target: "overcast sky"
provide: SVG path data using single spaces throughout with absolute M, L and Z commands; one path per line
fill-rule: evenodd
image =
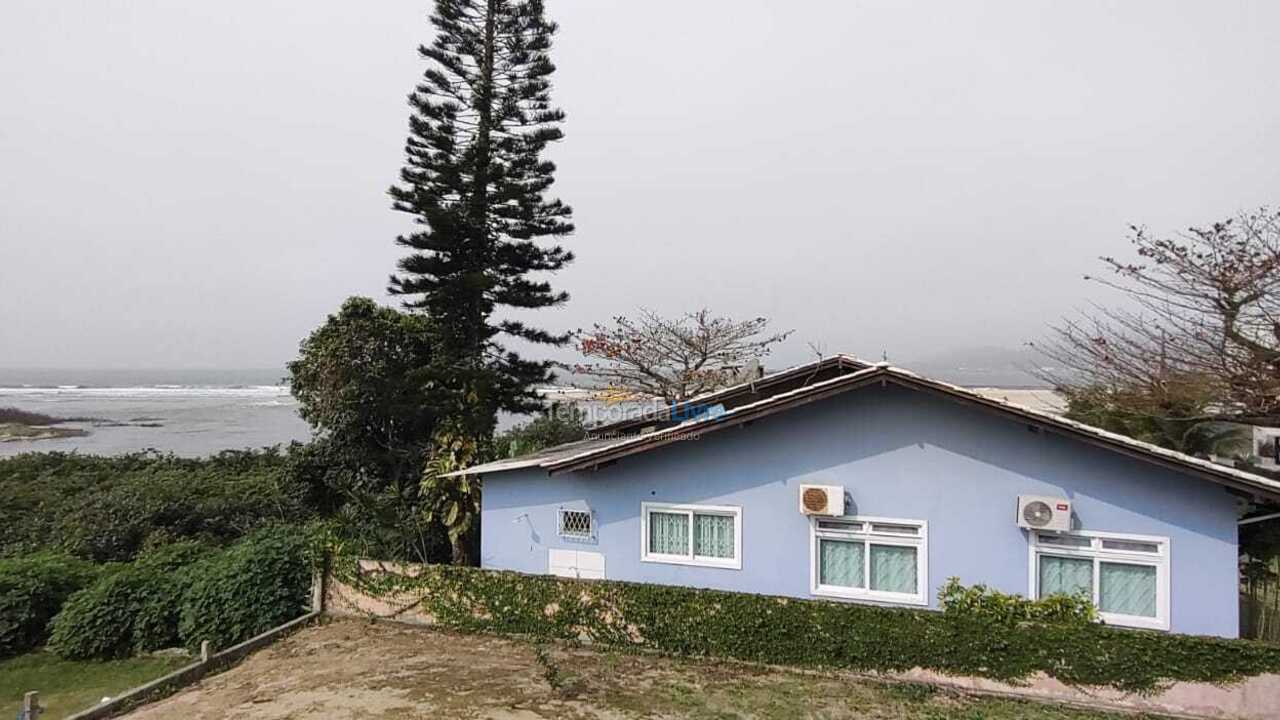
M 1280 200 L 1279 2 L 1253 2 L 870 2 L 715 0 L 547 0 L 558 34 L 554 98 L 568 113 L 555 191 L 575 209 L 577 262 L 555 280 L 574 295 L 565 308 L 539 314 L 554 329 L 575 328 L 645 305 L 669 314 L 705 305 L 731 316 L 765 315 L 797 333 L 776 361 L 804 360 L 807 341 L 873 356 L 918 357 L 981 346 L 1015 347 L 1041 336 L 1047 323 L 1102 294 L 1081 279 L 1103 253 L 1124 253 L 1130 222 L 1170 231 Z M 407 114 L 405 96 L 423 69 L 414 48 L 429 39 L 427 0 L 218 0 L 5 0 L 0 6 L 0 365 L 60 367 L 270 367 L 292 358 L 300 339 L 351 293 L 382 298 L 407 218 L 391 211 L 385 192 L 400 167 Z

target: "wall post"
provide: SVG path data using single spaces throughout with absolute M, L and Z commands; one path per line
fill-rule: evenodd
M 313 612 L 324 613 L 326 608 L 328 582 L 331 569 L 331 554 L 327 549 L 321 557 L 319 566 L 313 573 L 311 608 Z
M 20 720 L 36 720 L 42 712 L 39 702 L 39 695 L 37 691 L 26 692 L 23 699 L 22 712 L 20 716 Z

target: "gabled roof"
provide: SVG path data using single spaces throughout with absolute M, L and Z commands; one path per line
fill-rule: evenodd
M 1145 461 L 1197 476 L 1256 497 L 1280 501 L 1280 482 L 1130 438 L 1050 413 L 1017 405 L 983 395 L 962 387 L 926 378 L 885 363 L 870 365 L 842 356 L 838 356 L 858 363 L 862 369 L 848 368 L 845 372 L 731 407 L 718 416 L 698 418 L 667 426 L 649 433 L 595 438 L 559 446 L 523 457 L 483 464 L 450 475 L 484 474 L 520 468 L 539 467 L 552 474 L 597 468 L 634 454 L 653 451 L 666 445 L 744 424 L 753 420 L 874 384 L 893 385 L 936 394 L 945 398 L 997 412 L 1064 435 Z M 742 388 L 738 386 L 706 396 L 702 403 Z M 803 368 L 812 369 L 813 363 L 784 371 L 793 380 Z M 610 427 L 631 425 L 620 423 Z
M 850 355 L 838 354 L 792 367 L 755 379 L 689 398 L 683 402 L 663 407 L 635 418 L 631 418 L 590 429 L 589 437 L 603 437 L 633 434 L 654 426 L 659 428 L 679 423 L 671 417 L 681 418 L 699 414 L 694 408 L 722 405 L 726 410 L 773 396 L 785 391 L 869 368 L 871 364 Z

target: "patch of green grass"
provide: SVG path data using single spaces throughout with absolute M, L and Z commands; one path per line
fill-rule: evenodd
M 957 699 L 947 704 L 925 702 L 918 706 L 918 713 L 902 716 L 922 720 L 1161 720 L 1161 716 L 1120 714 L 1076 709 L 1063 706 L 1043 704 L 1027 701 L 986 698 Z
M 0 662 L 0 719 L 14 718 L 21 708 L 22 698 L 26 692 L 34 690 L 40 693 L 41 704 L 47 708 L 46 719 L 61 718 L 97 704 L 105 696 L 113 696 L 159 677 L 188 663 L 190 659 L 143 657 L 104 662 L 62 660 L 51 653 L 34 652 Z
M 561 663 L 583 674 L 584 688 L 578 698 L 627 717 L 670 717 L 685 720 L 792 720 L 799 717 L 826 720 L 1134 720 L 1137 716 L 1071 708 L 1028 701 L 966 695 L 927 684 L 876 682 L 816 673 L 798 673 L 703 661 L 610 654 L 608 663 L 586 654 L 561 655 Z
M 927 684 L 906 682 L 886 685 L 883 689 L 888 696 L 903 702 L 922 702 L 928 700 L 938 691 L 937 687 Z

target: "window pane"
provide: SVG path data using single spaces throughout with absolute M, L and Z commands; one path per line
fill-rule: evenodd
M 917 592 L 917 552 L 915 548 L 872 544 L 870 549 L 871 579 L 870 589 L 874 590 L 913 594 Z
M 1060 535 L 1044 533 L 1040 533 L 1037 537 L 1039 543 L 1045 545 L 1052 545 L 1065 547 L 1088 548 L 1092 547 L 1092 539 L 1088 537 L 1068 535 Z
M 1069 558 L 1042 555 L 1039 559 L 1039 591 L 1041 598 L 1054 594 L 1081 595 L 1092 600 L 1093 576 L 1093 561 L 1089 559 Z
M 823 585 L 857 588 L 865 587 L 864 580 L 864 554 L 863 543 L 821 539 L 819 543 L 819 583 Z
M 689 554 L 689 515 L 681 513 L 651 512 L 649 516 L 649 552 L 658 554 L 679 555 L 684 556 Z
M 1159 553 L 1160 549 L 1158 544 L 1153 543 L 1130 541 L 1108 540 L 1103 540 L 1103 549 L 1154 554 Z
M 735 550 L 734 521 L 733 516 L 695 514 L 694 552 L 695 556 L 733 559 Z
M 915 536 L 919 534 L 919 528 L 914 526 L 895 524 L 873 524 L 870 531 L 874 533 Z
M 819 529 L 846 532 L 861 532 L 863 529 L 863 523 L 857 522 L 849 522 L 825 520 L 820 520 L 816 523 Z
M 1104 612 L 1149 617 L 1156 617 L 1157 579 L 1156 567 L 1150 566 L 1103 562 L 1100 568 L 1099 609 Z

